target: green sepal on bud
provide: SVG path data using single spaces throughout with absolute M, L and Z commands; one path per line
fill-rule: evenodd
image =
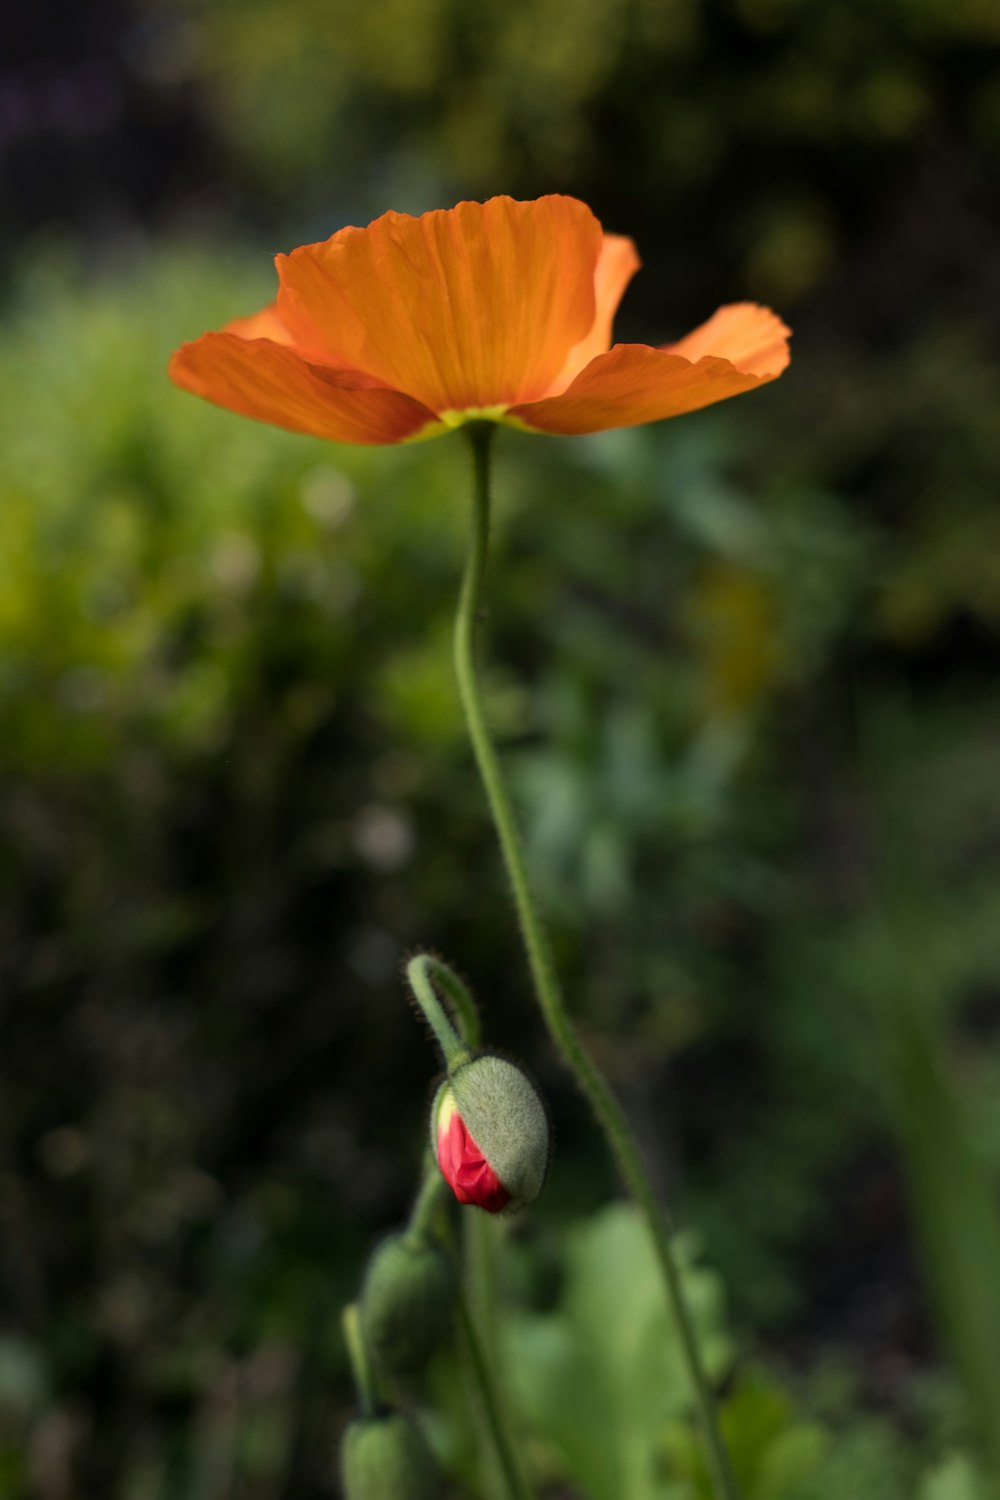
M 441 1482 L 436 1463 L 422 1434 L 413 1421 L 400 1413 L 391 1411 L 374 1416 L 358 1418 L 351 1422 L 344 1433 L 341 1449 L 341 1477 L 344 1500 L 441 1500 Z
M 550 1132 L 547 1114 L 539 1092 L 521 1068 L 498 1054 L 481 1053 L 453 1068 L 437 1092 L 432 1109 L 432 1143 L 439 1168 L 459 1200 L 495 1213 L 532 1202 L 540 1192 L 547 1174 L 550 1152 Z
M 369 1261 L 360 1300 L 361 1325 L 367 1346 L 378 1368 L 387 1375 L 405 1378 L 419 1373 L 452 1331 L 458 1291 L 455 1272 L 443 1246 L 435 1237 L 420 1230 L 410 1229 L 389 1236 L 376 1247 Z

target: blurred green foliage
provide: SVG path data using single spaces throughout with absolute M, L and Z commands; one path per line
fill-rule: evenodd
M 943 312 L 976 321 L 992 306 L 990 264 L 996 218 L 1000 120 L 994 79 L 1000 29 L 993 0 L 874 0 L 864 5 L 828 5 L 822 0 L 538 0 L 530 6 L 456 0 L 282 0 L 131 0 L 144 25 L 133 44 L 139 70 L 163 99 L 194 99 L 198 117 L 226 166 L 222 211 L 299 229 L 298 239 L 323 237 L 344 220 L 363 223 L 388 206 L 416 212 L 464 196 L 565 190 L 590 201 L 608 227 L 635 235 L 650 272 L 648 287 L 626 299 L 625 327 L 648 338 L 635 312 L 652 307 L 666 335 L 681 332 L 736 294 L 777 301 L 787 315 L 803 314 L 833 344 L 845 333 L 902 341 L 917 323 L 928 331 Z M 220 209 L 203 195 L 190 206 L 197 221 Z
M 631 1205 L 614 1205 L 576 1227 L 566 1238 L 564 1283 L 558 1307 L 549 1313 L 522 1316 L 511 1324 L 507 1360 L 523 1424 L 551 1448 L 551 1476 L 572 1480 L 581 1493 L 602 1500 L 625 1494 L 644 1500 L 657 1492 L 663 1429 L 668 1420 L 687 1413 L 689 1404 L 687 1381 L 647 1233 Z M 731 1360 L 722 1326 L 719 1279 L 690 1263 L 690 1254 L 684 1257 L 685 1290 L 711 1379 L 717 1379 Z
M 964 1392 L 942 1364 L 916 1262 L 913 1224 L 932 1227 L 942 1182 L 987 1225 L 1000 1158 L 997 754 L 1000 509 L 995 231 L 1000 209 L 997 7 L 982 0 L 827 6 L 819 0 L 592 0 L 580 5 L 134 0 L 129 66 L 153 99 L 191 113 L 211 147 L 218 181 L 179 206 L 186 230 L 84 256 L 67 241 L 30 245 L 5 292 L 0 358 L 0 1345 L 0 1496 L 11 1499 L 318 1500 L 333 1487 L 331 1444 L 351 1404 L 338 1325 L 371 1237 L 403 1217 L 419 1159 L 431 1067 L 402 998 L 400 959 L 419 944 L 439 947 L 476 985 L 493 1042 L 525 1057 L 553 1102 L 558 1150 L 546 1197 L 506 1248 L 513 1385 L 529 1406 L 537 1471 L 587 1497 L 616 1493 L 622 1457 L 663 1500 L 703 1500 L 707 1489 L 642 1248 L 605 1159 L 535 1017 L 452 686 L 449 633 L 465 530 L 466 457 L 458 439 L 376 452 L 330 447 L 243 422 L 170 389 L 163 370 L 173 345 L 267 300 L 270 251 L 380 212 L 502 192 L 576 191 L 637 242 L 647 264 L 623 305 L 623 335 L 655 340 L 744 295 L 771 299 L 797 326 L 792 372 L 767 392 L 662 428 L 569 442 L 502 433 L 487 639 L 490 700 L 575 1015 L 624 1099 L 658 1183 L 697 1238 L 690 1266 L 748 1500 L 969 1500 L 981 1491 L 974 1424 L 995 1374 L 974 1346 L 991 1300 L 989 1230 L 955 1237 L 928 1260 L 958 1368 L 986 1371 Z M 542 1370 L 577 1367 L 600 1349 L 607 1400 L 607 1443 L 568 1421 Z M 438 1435 L 460 1484 L 471 1444 L 454 1402 Z M 940 1295 L 960 1263 L 983 1278 L 982 1304 Z M 934 1039 L 930 1058 L 900 1050 L 894 1015 Z M 621 1279 L 622 1325 L 590 1327 Z M 915 1192 L 911 1224 L 896 1131 Z
M 162 384 L 162 362 L 176 337 L 265 297 L 265 279 L 249 257 L 175 251 L 94 282 L 55 258 L 33 268 L 0 351 L 2 805 L 3 963 L 10 1008 L 5 1052 L 4 1283 L 18 1337 L 4 1348 L 8 1495 L 31 1495 L 37 1466 L 52 1462 L 125 1495 L 268 1494 L 327 1472 L 327 1382 L 343 1369 L 336 1321 L 370 1229 L 401 1212 L 417 1156 L 429 1067 L 413 1069 L 413 1019 L 401 1003 L 400 954 L 429 940 L 469 967 L 498 1040 L 528 1057 L 554 1099 L 561 1146 L 548 1211 L 594 1208 L 610 1182 L 587 1122 L 538 1036 L 451 688 L 447 633 L 463 542 L 464 453 L 457 440 L 375 453 L 329 449 L 204 408 Z M 993 880 L 995 696 L 972 666 L 910 707 L 906 679 L 921 663 L 883 606 L 921 537 L 853 508 L 769 441 L 804 398 L 779 392 L 666 430 L 563 444 L 513 434 L 501 447 L 490 629 L 492 697 L 577 1014 L 624 1093 L 655 1171 L 689 1212 L 727 1283 L 740 1328 L 788 1326 L 814 1352 L 895 1344 L 897 1320 L 917 1317 L 898 1194 L 884 1173 L 883 1054 L 877 1007 L 867 1000 L 866 844 L 889 818 L 919 897 L 921 951 L 936 955 L 977 1131 L 994 1165 L 1000 1157 L 993 1051 L 961 1041 L 992 1025 L 998 900 Z M 891 1427 L 868 1440 L 852 1417 L 823 1464 L 890 1470 Z M 912 1411 L 919 1387 L 903 1369 L 887 1379 L 890 1407 Z M 729 1421 L 770 1426 L 744 1394 Z

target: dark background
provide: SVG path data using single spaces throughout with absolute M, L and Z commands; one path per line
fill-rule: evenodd
M 997 883 L 1000 624 L 1000 11 L 985 0 L 733 0 L 480 1 L 163 0 L 78 4 L 8 2 L 0 30 L 0 1018 L 0 1497 L 318 1497 L 336 1492 L 331 1444 L 351 1402 L 337 1320 L 373 1239 L 407 1212 L 435 1061 L 404 998 L 400 960 L 420 944 L 447 954 L 478 989 L 491 1041 L 528 1060 L 552 1102 L 559 1147 L 545 1200 L 511 1232 L 539 1306 L 555 1295 L 562 1232 L 618 1191 L 600 1141 L 541 1031 L 452 688 L 447 640 L 465 534 L 466 457 L 457 440 L 382 451 L 326 447 L 204 408 L 165 381 L 170 348 L 270 297 L 270 255 L 394 208 L 413 212 L 495 192 L 577 194 L 644 256 L 616 326 L 618 337 L 662 342 L 745 297 L 770 303 L 795 329 L 791 370 L 767 391 L 673 424 L 582 441 L 502 433 L 488 640 L 491 701 L 574 1013 L 630 1110 L 655 1176 L 726 1286 L 733 1390 L 752 1368 L 829 1441 L 813 1477 L 748 1497 L 957 1497 L 925 1477 L 970 1446 L 969 1423 L 921 1273 L 905 1185 L 914 1168 L 885 998 L 917 994 L 986 1165 L 1000 1165 L 1000 887 Z

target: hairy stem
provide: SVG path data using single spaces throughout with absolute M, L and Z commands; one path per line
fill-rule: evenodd
M 419 955 L 407 964 L 406 975 L 413 994 L 441 1049 L 449 1072 L 468 1058 L 468 1050 L 463 1039 L 468 1023 L 468 1016 L 465 1002 L 466 998 L 475 1018 L 475 1013 L 471 998 L 457 979 L 443 964 L 427 955 Z M 463 1035 L 459 1034 L 441 1002 L 431 976 L 432 970 L 439 979 L 442 971 L 456 981 L 460 995 L 464 991 L 464 998 L 458 1010 L 459 1020 Z M 456 991 L 448 989 L 450 999 Z
M 500 1397 L 495 1368 L 489 1360 L 501 1356 L 497 1340 L 495 1282 L 492 1232 L 495 1227 L 487 1215 L 476 1210 L 464 1216 L 463 1231 L 468 1299 L 462 1298 L 462 1322 L 472 1371 L 480 1390 L 482 1414 L 489 1428 L 505 1483 L 512 1500 L 520 1500 L 528 1493 L 513 1456 L 514 1448 L 509 1435 L 506 1408 Z M 438 988 L 451 1004 L 454 1020 L 465 1048 L 476 1049 L 481 1043 L 479 1015 L 471 991 L 449 965 L 433 954 L 419 953 L 407 963 L 407 981 L 437 1035 L 444 1013 L 437 992 Z M 428 1227 L 446 1183 L 431 1158 L 411 1220 L 412 1227 Z M 446 1056 L 446 1063 L 460 1062 L 467 1053 L 463 1049 Z M 444 1017 L 446 1026 L 451 1027 L 451 1018 Z M 438 1014 L 437 1026 L 430 1018 Z
M 407 980 L 416 999 L 439 1041 L 441 1032 L 453 1034 L 455 1029 L 450 1018 L 445 1015 L 442 1023 L 442 1009 L 436 987 L 440 988 L 451 1004 L 461 1041 L 466 1047 L 473 1048 L 480 1046 L 480 1028 L 478 1014 L 473 996 L 464 982 L 444 961 L 432 954 L 419 953 L 408 962 L 406 969 Z
M 626 1185 L 646 1219 L 654 1242 L 704 1435 L 709 1468 L 717 1500 L 738 1500 L 738 1492 L 684 1295 L 679 1267 L 672 1252 L 670 1222 L 649 1181 L 634 1135 L 615 1096 L 583 1046 L 562 998 L 547 939 L 531 893 L 521 842 L 501 766 L 486 725 L 475 662 L 475 632 L 487 560 L 490 519 L 490 453 L 493 424 L 473 423 L 467 429 L 472 445 L 474 478 L 474 506 L 471 538 L 454 627 L 454 663 L 464 715 L 504 859 L 536 994 L 550 1033 L 594 1111 Z

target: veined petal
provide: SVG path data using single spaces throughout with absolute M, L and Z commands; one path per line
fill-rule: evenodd
M 295 342 L 294 336 L 281 317 L 275 301 L 256 313 L 232 320 L 220 331 L 232 334 L 245 340 L 266 339 L 287 346 L 292 346 Z
M 613 322 L 622 297 L 632 277 L 641 266 L 641 261 L 633 241 L 627 236 L 605 234 L 595 272 L 595 320 L 587 336 L 571 349 L 548 394 L 560 394 L 592 359 L 611 348 Z
M 437 424 L 434 414 L 413 399 L 356 370 L 338 369 L 312 363 L 295 349 L 267 338 L 245 338 L 229 330 L 207 334 L 175 351 L 168 370 L 176 384 L 222 407 L 287 429 L 335 441 L 359 444 L 384 444 L 404 441 Z
M 364 370 L 437 413 L 496 407 L 536 399 L 551 387 L 572 348 L 587 336 L 595 321 L 595 273 L 602 241 L 600 226 L 586 205 L 556 194 L 528 203 L 501 197 L 413 217 L 389 211 L 364 229 L 344 228 L 327 241 L 277 257 L 280 313 L 302 343 L 307 323 L 331 362 Z
M 709 319 L 678 342 L 662 346 L 667 352 L 679 354 L 694 362 L 705 356 L 715 356 L 727 359 L 743 373 L 756 375 L 763 379 L 774 379 L 783 372 L 790 360 L 789 341 L 790 329 L 770 309 L 755 303 L 740 303 L 722 306 Z
M 721 308 L 710 320 L 674 346 L 618 345 L 593 359 L 561 395 L 512 407 L 508 415 L 538 430 L 562 434 L 580 434 L 656 421 L 689 412 L 752 389 L 777 378 L 789 362 L 788 329 L 773 313 L 750 303 Z
M 295 318 L 292 309 L 280 309 L 276 299 L 256 313 L 230 321 L 219 331 L 233 334 L 244 340 L 267 339 L 284 346 L 294 348 L 307 362 L 331 368 L 344 368 L 329 357 L 318 341 L 312 327 Z

